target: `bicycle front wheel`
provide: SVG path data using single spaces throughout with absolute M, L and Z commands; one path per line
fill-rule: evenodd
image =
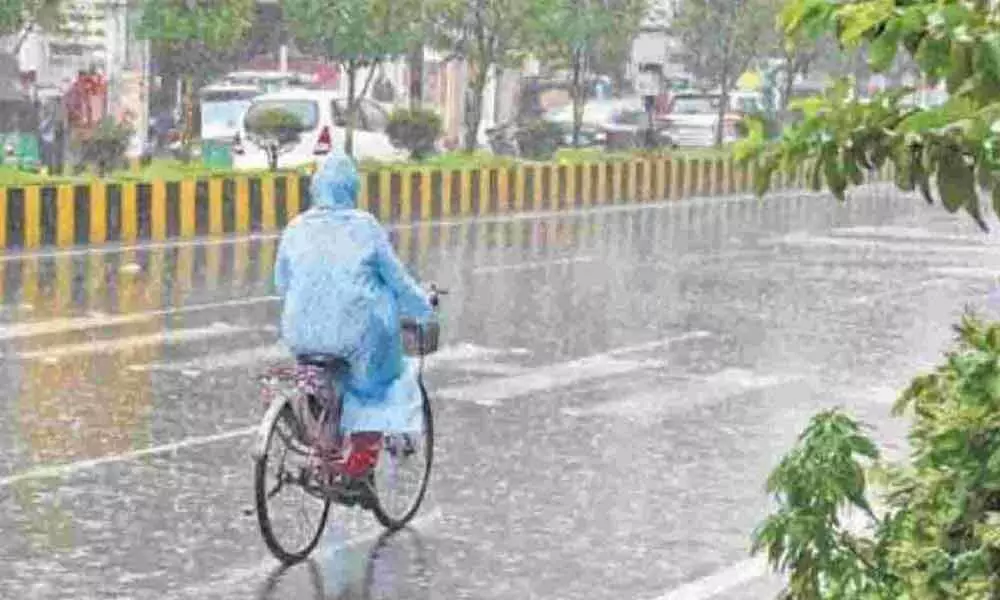
M 411 433 L 387 435 L 384 441 L 382 452 L 374 474 L 375 500 L 373 512 L 380 523 L 390 530 L 397 530 L 406 526 L 418 512 L 428 486 L 433 460 L 434 427 L 432 410 L 426 390 L 421 381 L 420 388 L 422 399 L 421 422 L 418 429 Z
M 310 448 L 302 439 L 303 428 L 288 399 L 280 399 L 270 406 L 262 423 L 256 452 L 254 481 L 256 510 L 259 526 L 266 545 L 273 555 L 284 564 L 292 564 L 305 560 L 318 543 L 326 525 L 331 502 L 321 491 L 314 479 Z

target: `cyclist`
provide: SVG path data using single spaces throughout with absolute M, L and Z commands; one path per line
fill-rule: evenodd
M 381 449 L 382 433 L 415 431 L 410 423 L 420 423 L 421 399 L 415 364 L 403 357 L 400 329 L 401 316 L 423 321 L 433 314 L 429 299 L 396 256 L 385 230 L 369 213 L 356 209 L 360 179 L 352 158 L 333 154 L 313 175 L 311 185 L 312 207 L 290 222 L 280 241 L 275 268 L 275 285 L 284 302 L 281 323 L 282 342 L 296 355 L 327 354 L 343 357 L 350 369 L 336 383 L 342 399 L 341 432 L 348 439 L 346 457 L 338 465 L 348 477 L 359 479 L 366 476 L 376 464 Z

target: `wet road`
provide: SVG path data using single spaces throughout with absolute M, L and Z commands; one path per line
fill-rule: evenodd
M 284 356 L 276 343 L 277 304 L 270 284 L 273 238 L 51 256 L 0 257 L 0 412 L 0 598 L 142 598 L 191 599 L 409 598 L 706 600 L 768 598 L 777 587 L 746 554 L 749 532 L 767 509 L 763 478 L 809 416 L 823 407 L 846 405 L 878 427 L 880 437 L 897 442 L 901 425 L 887 419 L 894 389 L 941 351 L 964 301 L 981 306 L 995 284 L 1000 248 L 967 222 L 881 188 L 872 188 L 842 207 L 821 195 L 700 201 L 542 217 L 396 229 L 399 251 L 421 278 L 448 286 L 443 350 L 428 372 L 437 421 L 437 455 L 431 491 L 414 529 L 383 540 L 373 518 L 357 511 L 338 510 L 313 561 L 281 573 L 260 540 L 255 519 L 242 512 L 251 503 L 250 432 L 262 413 L 252 375 Z

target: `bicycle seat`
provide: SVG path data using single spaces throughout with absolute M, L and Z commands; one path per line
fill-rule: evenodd
M 317 367 L 328 371 L 343 372 L 349 370 L 349 363 L 344 357 L 336 355 L 322 354 L 308 354 L 304 355 L 299 355 L 295 358 L 300 365 Z

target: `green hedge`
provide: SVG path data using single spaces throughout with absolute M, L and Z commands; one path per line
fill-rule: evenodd
M 197 162 L 187 164 L 171 159 L 158 159 L 137 171 L 116 171 L 103 180 L 110 182 L 119 182 L 159 180 L 172 181 L 241 175 L 245 176 L 265 174 L 266 170 L 237 172 L 231 169 L 214 169 Z M 509 167 L 525 161 L 510 156 L 499 156 L 485 152 L 465 153 L 455 152 L 433 156 L 419 162 L 384 162 L 365 160 L 360 161 L 360 169 L 367 171 L 384 169 L 403 170 L 417 170 L 429 168 L 450 169 L 467 169 Z M 617 152 L 606 152 L 590 149 L 564 149 L 557 152 L 554 161 L 560 164 L 577 164 L 583 162 L 622 162 L 645 157 L 677 156 L 685 158 L 722 158 L 732 155 L 729 148 L 716 149 L 687 149 L 650 153 L 645 151 Z M 96 173 L 85 173 L 77 176 L 69 175 L 52 176 L 26 172 L 0 166 L 0 186 L 79 184 L 92 182 L 99 179 Z M 307 172 L 307 168 L 300 168 L 298 172 Z

